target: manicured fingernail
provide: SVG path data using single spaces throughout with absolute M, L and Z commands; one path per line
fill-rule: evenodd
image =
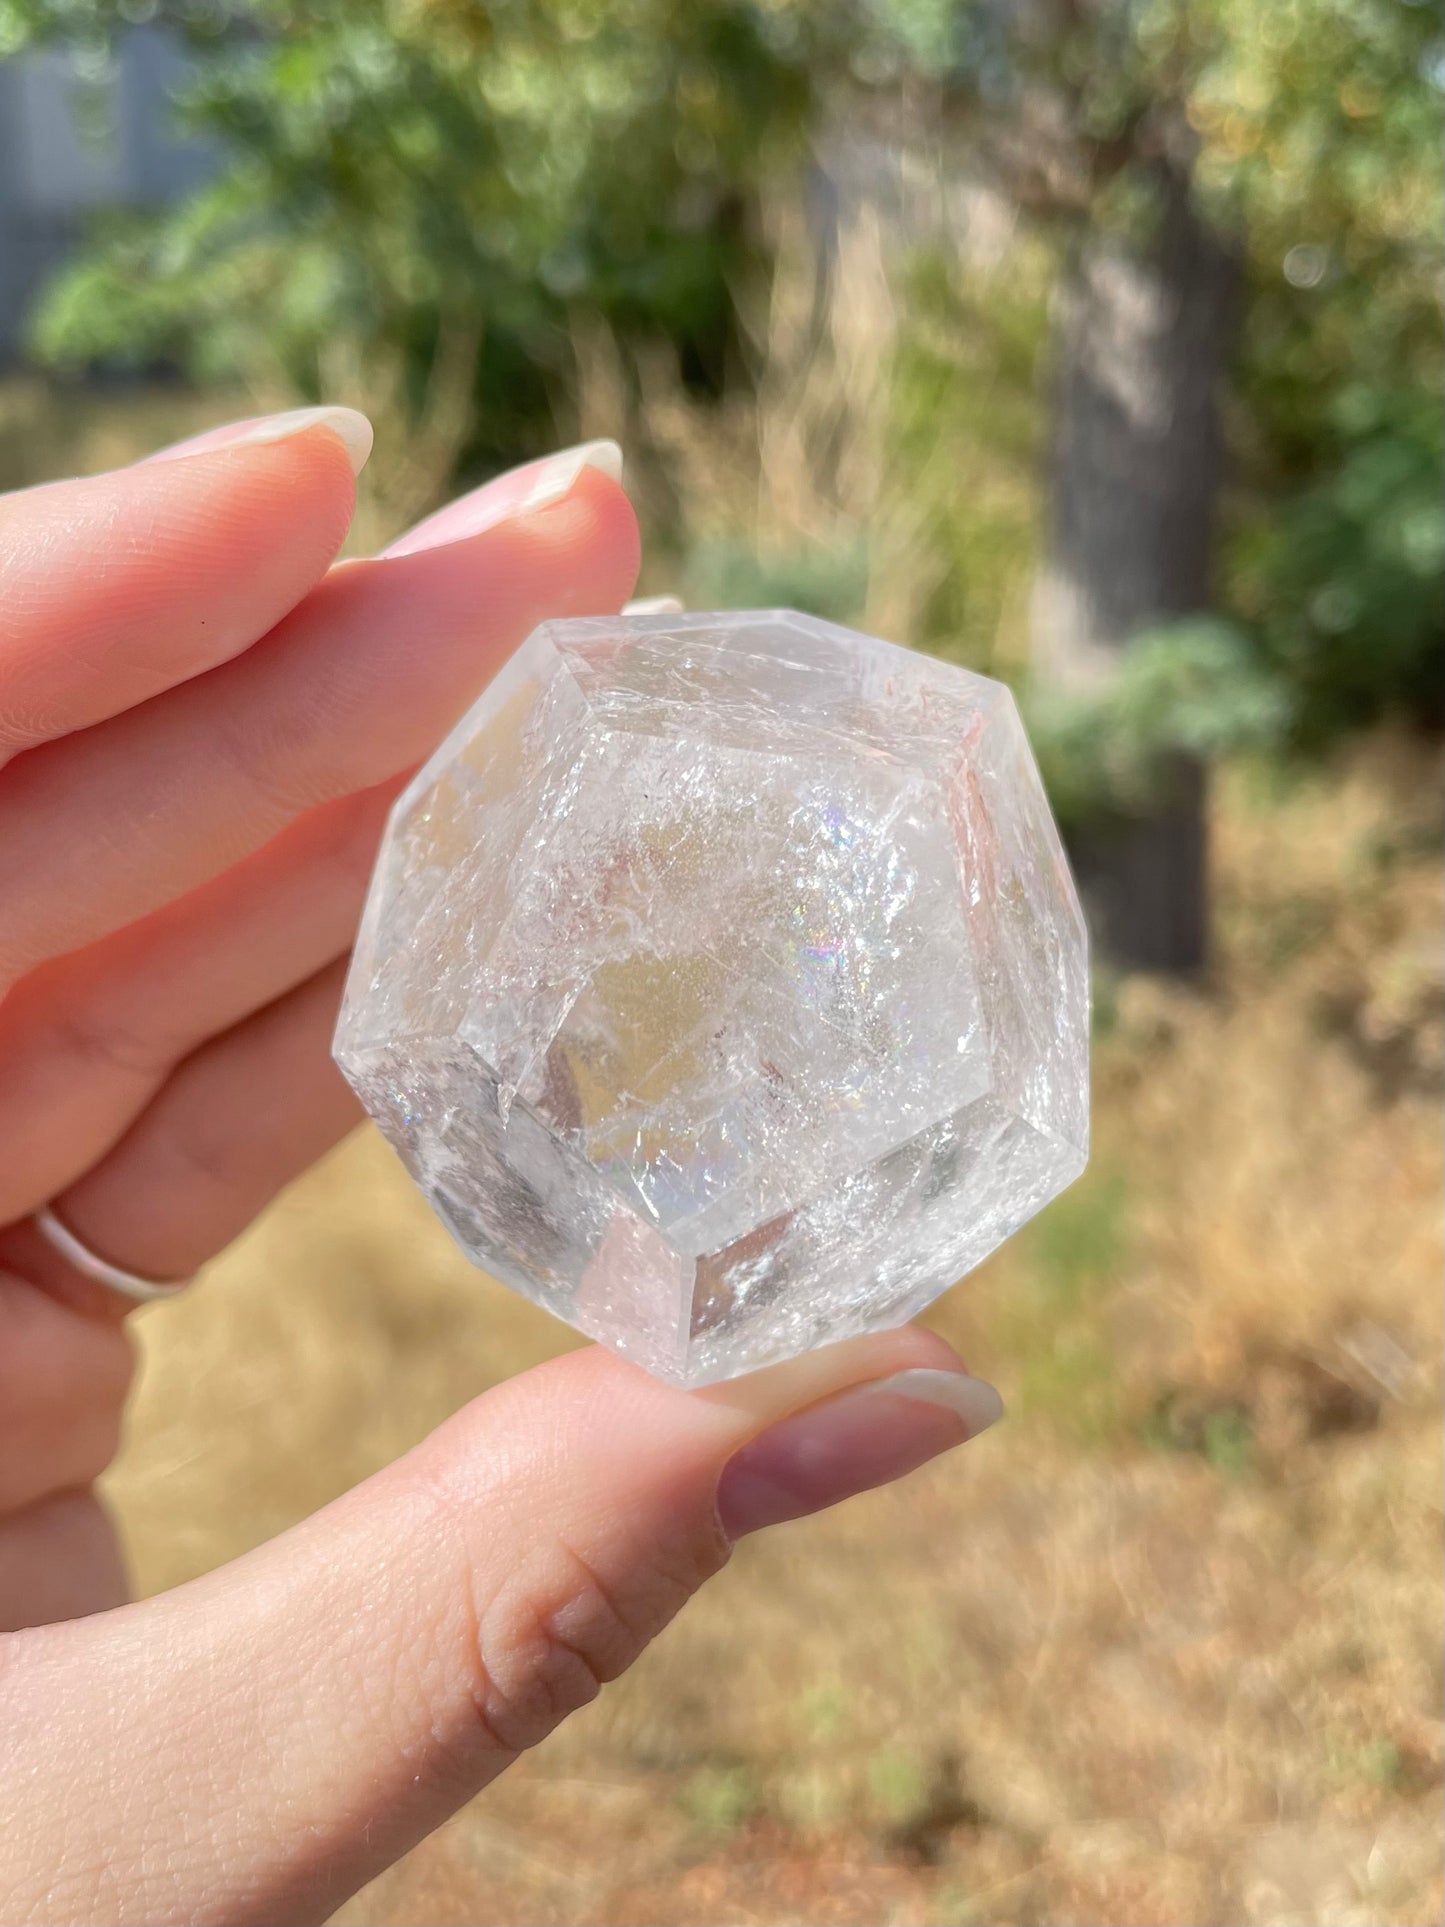
M 979 1434 L 1003 1416 L 1003 1402 L 993 1386 L 965 1374 L 917 1368 L 853 1388 L 788 1417 L 743 1447 L 725 1467 L 716 1498 L 723 1527 L 732 1539 L 773 1524 L 815 1513 L 854 1495 L 903 1476 L 934 1457 Z
M 165 461 L 220 449 L 277 442 L 316 428 L 326 429 L 342 441 L 354 474 L 359 474 L 369 457 L 373 442 L 373 427 L 363 414 L 347 407 L 318 406 L 226 424 L 156 452 L 143 459 L 147 462 Z
M 565 499 L 585 471 L 593 468 L 617 482 L 622 478 L 623 454 L 616 441 L 598 440 L 571 448 L 505 473 L 436 512 L 382 551 L 386 557 L 402 556 L 470 538 L 506 520 L 541 510 Z
M 636 599 L 624 605 L 622 614 L 631 616 L 672 615 L 685 613 L 685 606 L 680 598 L 664 595 L 653 597 Z

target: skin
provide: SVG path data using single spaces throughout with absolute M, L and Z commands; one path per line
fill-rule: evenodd
M 543 508 L 513 476 L 385 557 L 338 565 L 366 424 L 339 417 L 234 427 L 127 470 L 0 498 L 0 1919 L 38 1923 L 319 1921 L 624 1669 L 749 1530 L 810 1511 L 906 1471 L 990 1423 L 998 1403 L 937 1337 L 909 1328 L 832 1348 L 699 1395 L 678 1393 L 599 1350 L 576 1352 L 486 1393 L 395 1466 L 244 1560 L 159 1598 L 131 1604 L 115 1535 L 93 1485 L 115 1451 L 132 1366 L 124 1300 L 76 1274 L 39 1235 L 31 1216 L 43 1204 L 110 1261 L 155 1278 L 186 1277 L 234 1237 L 274 1193 L 351 1128 L 358 1113 L 328 1054 L 345 961 L 389 798 L 511 652 L 544 617 L 618 610 L 637 574 L 638 530 L 622 487 L 594 465 Z

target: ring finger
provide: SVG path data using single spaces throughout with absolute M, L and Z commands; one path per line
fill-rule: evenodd
M 127 1271 L 158 1280 L 185 1279 L 233 1239 L 275 1193 L 333 1146 L 360 1118 L 356 1100 L 330 1060 L 328 1047 L 347 968 L 343 958 L 186 1059 L 105 1158 L 52 1202 L 61 1224 L 100 1258 Z M 74 1299 L 75 1273 L 28 1222 L 0 1232 L 0 1264 Z
M 139 923 L 34 973 L 0 1007 L 0 1225 L 25 1216 L 69 1186 L 116 1142 L 182 1059 L 317 972 L 348 948 L 356 928 L 372 859 L 395 784 L 366 791 L 309 814 L 256 855 Z

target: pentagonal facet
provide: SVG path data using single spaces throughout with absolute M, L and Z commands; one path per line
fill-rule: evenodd
M 1070 876 L 1014 703 L 1002 684 L 789 611 L 557 621 L 539 628 L 397 803 L 379 861 L 337 1031 L 337 1061 L 469 1257 L 566 1320 L 675 1382 L 698 1385 L 913 1315 L 987 1254 L 1084 1168 L 1088 1134 L 1088 995 L 1085 935 Z

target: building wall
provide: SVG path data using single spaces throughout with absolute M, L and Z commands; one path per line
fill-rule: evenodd
M 147 206 L 186 193 L 204 179 L 211 162 L 203 146 L 178 139 L 172 128 L 171 95 L 187 74 L 186 54 L 172 36 L 157 28 L 137 28 L 122 38 L 110 70 L 98 83 L 82 78 L 66 50 L 44 50 L 0 63 L 0 359 L 16 359 L 22 352 L 26 318 L 46 278 L 63 262 L 90 218 L 102 209 Z

